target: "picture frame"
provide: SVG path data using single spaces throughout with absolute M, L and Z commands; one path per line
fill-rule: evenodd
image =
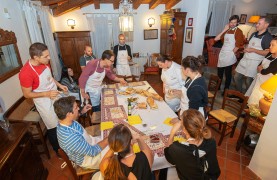
M 189 18 L 188 21 L 188 26 L 192 26 L 193 24 L 193 18 Z
M 144 40 L 158 39 L 158 29 L 144 29 Z
M 193 28 L 191 27 L 187 27 L 186 29 L 185 42 L 188 43 L 192 43 L 193 33 Z
M 241 24 L 245 24 L 246 23 L 247 15 L 248 14 L 241 14 L 239 23 Z

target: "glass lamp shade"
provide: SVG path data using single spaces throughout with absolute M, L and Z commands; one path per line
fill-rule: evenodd
M 154 18 L 150 18 L 149 17 L 148 22 L 149 27 L 153 27 L 151 26 L 155 24 L 155 19 Z
M 129 31 L 133 31 L 133 16 L 129 15 L 122 15 L 120 16 L 119 17 L 119 23 L 120 31 L 123 32 Z
M 261 16 L 251 16 L 248 22 L 251 23 L 257 23 L 259 21 L 260 17 Z

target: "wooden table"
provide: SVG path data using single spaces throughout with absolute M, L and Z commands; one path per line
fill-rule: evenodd
M 250 113 L 249 109 L 245 109 L 244 111 L 246 114 L 244 121 L 242 125 L 239 137 L 237 143 L 236 148 L 237 152 L 243 144 L 244 139 L 246 131 L 247 130 L 249 130 L 255 133 L 260 134 L 262 130 L 264 122 L 265 122 L 265 118 L 263 116 L 255 117 L 251 116 Z
M 146 109 L 139 109 L 134 106 L 132 111 L 132 115 L 138 115 L 142 120 L 142 124 L 130 125 L 126 119 L 119 120 L 113 120 L 115 124 L 119 123 L 128 126 L 131 131 L 135 131 L 147 136 L 152 135 L 158 135 L 162 143 L 157 146 L 152 143 L 149 144 L 149 138 L 146 142 L 154 153 L 154 162 L 152 167 L 152 171 L 153 170 L 161 169 L 173 166 L 169 163 L 168 163 L 164 156 L 163 151 L 171 130 L 172 126 L 164 124 L 164 121 L 168 118 L 173 118 L 178 117 L 164 101 L 156 101 L 154 102 L 158 105 L 158 109 L 154 110 L 150 109 L 150 106 Z M 118 95 L 117 92 L 119 90 L 115 90 L 116 96 L 117 105 L 122 105 L 127 115 L 127 98 L 130 98 L 131 96 Z M 149 92 L 156 93 L 152 87 L 145 81 L 143 81 L 144 85 L 140 86 L 132 87 L 137 90 L 137 88 L 147 90 L 150 86 Z M 146 102 L 146 97 L 137 94 L 133 94 L 132 97 L 138 98 L 138 102 Z M 103 107 L 105 99 L 111 96 L 105 96 L 102 92 L 101 105 L 101 113 L 104 112 L 105 107 Z M 101 132 L 102 138 L 107 136 L 108 132 L 103 131 Z M 100 121 L 106 121 L 103 113 Z

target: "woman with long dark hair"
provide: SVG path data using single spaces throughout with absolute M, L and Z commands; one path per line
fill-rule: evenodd
M 120 124 L 113 128 L 110 133 L 108 137 L 108 142 L 110 149 L 106 154 L 100 164 L 100 170 L 105 180 L 123 180 L 128 179 L 147 180 L 151 180 L 152 175 L 151 173 L 151 169 L 153 162 L 153 156 L 151 151 L 147 144 L 144 141 L 142 137 L 133 137 L 129 129 L 125 126 Z M 132 139 L 137 141 L 141 150 L 138 154 L 133 152 L 132 143 L 131 144 Z
M 62 69 L 62 73 L 60 83 L 68 87 L 68 90 L 73 93 L 79 93 L 79 89 L 77 81 L 74 77 L 74 73 L 72 69 L 67 67 L 63 67 Z
M 216 152 L 216 141 L 211 138 L 211 134 L 210 130 L 206 127 L 204 118 L 202 114 L 198 111 L 194 109 L 190 109 L 185 111 L 184 111 L 181 117 L 181 121 L 175 123 L 171 131 L 170 136 L 168 140 L 167 146 L 164 151 L 167 161 L 175 166 L 177 170 L 178 175 L 180 179 L 217 179 L 220 174 L 220 170 L 217 159 Z M 179 130 L 182 130 L 186 137 L 187 142 L 183 143 L 179 143 L 178 141 L 173 142 L 174 137 Z

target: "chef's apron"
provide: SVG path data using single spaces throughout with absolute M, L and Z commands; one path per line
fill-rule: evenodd
M 45 125 L 46 125 L 47 129 L 51 129 L 56 127 L 58 123 L 58 118 L 55 113 L 54 110 L 53 104 L 55 100 L 53 100 L 48 97 L 40 97 L 38 98 L 33 98 L 33 100 L 40 115 Z M 44 92 L 52 90 L 57 90 L 57 87 L 52 76 L 51 72 L 49 67 L 45 65 L 46 67 L 44 71 L 39 75 L 35 69 L 34 69 L 29 60 L 29 64 L 33 71 L 38 75 L 39 79 L 39 86 L 32 92 Z M 59 95 L 56 99 L 60 97 Z
M 227 33 L 229 30 L 225 33 L 224 37 L 224 41 L 223 46 L 221 49 L 219 56 L 218 63 L 217 67 L 226 67 L 232 65 L 236 63 L 237 59 L 233 51 L 236 46 L 235 45 L 236 41 L 235 39 L 235 35 L 237 28 L 236 29 L 234 33 L 235 34 L 227 34 Z
M 182 86 L 182 82 L 178 76 L 177 71 L 176 73 L 177 68 L 180 68 L 180 72 L 181 71 L 181 67 L 178 67 L 178 65 L 174 62 L 172 62 L 172 64 L 170 68 L 162 71 L 162 73 L 161 78 L 165 86 L 165 101 L 174 112 L 177 112 L 180 106 L 180 99 L 176 97 L 172 97 L 168 92 L 170 89 L 174 89 L 181 90 Z
M 81 166 L 81 167 L 85 168 L 94 169 L 99 169 L 99 165 L 101 161 L 101 151 L 99 154 L 93 157 L 91 156 L 85 155 L 84 158 L 83 162 Z M 86 142 L 92 146 L 96 145 L 97 143 L 101 141 L 101 137 L 100 136 L 96 137 L 93 137 L 87 133 L 87 131 L 77 122 L 75 123 L 78 123 L 83 130 L 83 134 L 80 132 L 68 126 L 64 125 L 60 123 L 60 125 L 68 128 L 72 130 L 78 134 L 82 135 Z
M 104 71 L 102 73 L 98 73 L 97 70 L 100 63 L 100 61 L 98 61 L 98 63 L 94 73 L 91 75 L 89 77 L 86 83 L 85 92 L 88 92 L 91 100 L 92 106 L 97 106 L 100 104 L 101 88 L 102 90 L 101 85 L 106 73 L 106 72 L 105 68 Z
M 245 76 L 254 78 L 257 74 L 257 67 L 261 62 L 264 58 L 264 56 L 258 54 L 253 52 L 249 53 L 246 53 L 240 61 L 235 70 L 239 73 Z M 248 47 L 249 48 L 253 48 L 259 50 L 263 50 L 261 43 L 264 36 L 260 39 L 253 36 L 250 41 Z
M 262 83 L 263 83 L 271 77 L 274 75 L 272 73 L 266 74 L 268 75 L 263 75 L 260 73 L 257 74 L 257 75 L 250 86 L 245 94 L 247 96 L 249 96 L 248 102 L 249 106 L 251 104 L 258 104 L 260 99 L 262 98 L 265 91 L 263 91 L 260 87 Z M 263 69 L 265 69 L 269 67 L 270 63 L 271 63 L 277 59 L 277 58 L 271 61 L 266 58 L 269 58 L 271 56 L 271 55 L 263 59 L 262 63 Z
M 117 59 L 116 70 L 118 75 L 127 76 L 131 76 L 131 71 L 129 65 L 128 58 L 128 54 L 127 49 L 125 44 L 125 50 L 119 50 L 119 44 L 118 46 L 118 50 Z
M 182 86 L 182 94 L 180 106 L 181 110 L 180 111 L 180 116 L 182 115 L 184 111 L 189 109 L 189 100 L 187 96 L 187 91 L 191 85 L 194 81 L 194 80 L 198 78 L 199 74 L 200 73 L 198 73 L 188 86 L 187 89 L 185 86 L 189 83 L 189 79 L 188 82 L 187 80 L 184 86 Z M 205 107 L 199 107 L 198 111 L 200 111 L 205 118 L 204 108 Z
M 91 60 L 95 59 L 91 56 L 88 56 L 84 55 L 84 57 L 86 61 L 86 66 Z

